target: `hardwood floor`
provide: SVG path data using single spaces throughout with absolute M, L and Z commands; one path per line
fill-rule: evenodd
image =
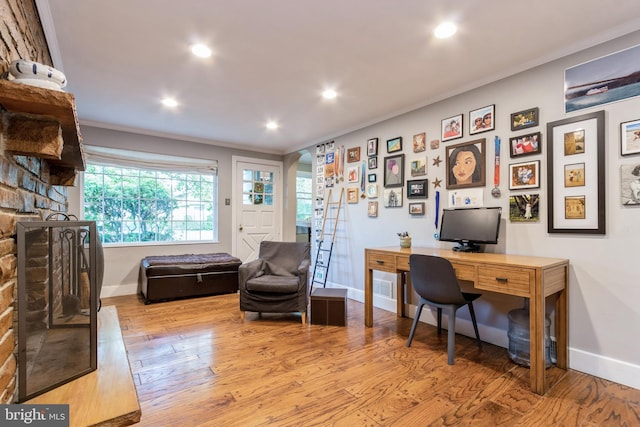
M 364 328 L 364 309 L 361 303 L 349 300 L 347 327 L 309 325 L 301 327 L 299 315 L 248 315 L 244 324 L 240 319 L 237 294 L 145 305 L 136 295 L 103 299 L 103 305 L 116 305 L 142 411 L 140 425 L 149 426 L 399 426 L 452 425 L 507 426 L 640 426 L 640 391 L 575 371 L 552 368 L 549 376 L 558 383 L 543 397 L 533 393 L 528 388 L 528 369 L 517 366 L 509 360 L 505 349 L 485 343 L 480 351 L 473 339 L 457 334 L 455 366 L 447 366 L 446 333 L 439 337 L 434 326 L 420 324 L 411 348 L 405 346 L 412 319 L 399 319 L 392 313 L 375 309 L 374 328 Z

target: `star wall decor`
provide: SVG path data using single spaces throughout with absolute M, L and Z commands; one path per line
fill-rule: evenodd
M 439 188 L 441 184 L 442 181 L 440 179 L 437 178 L 433 181 L 434 189 L 436 188 Z
M 433 159 L 433 165 L 437 167 L 439 167 L 441 162 L 443 161 L 440 158 L 440 156 L 438 156 Z

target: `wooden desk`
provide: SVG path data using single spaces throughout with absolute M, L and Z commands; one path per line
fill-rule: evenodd
M 395 247 L 365 248 L 365 325 L 369 327 L 373 326 L 373 270 L 397 273 L 397 316 L 404 316 L 404 273 L 409 271 L 409 256 L 414 253 L 444 257 L 452 263 L 458 279 L 472 281 L 476 289 L 529 298 L 530 302 L 530 375 L 531 389 L 538 394 L 544 394 L 549 387 L 545 382 L 545 297 L 558 293 L 555 306 L 557 350 L 557 367 L 566 369 L 568 365 L 568 291 L 569 261 L 565 259 L 548 258 L 486 253 L 463 253 L 450 250 L 431 248 L 403 248 Z

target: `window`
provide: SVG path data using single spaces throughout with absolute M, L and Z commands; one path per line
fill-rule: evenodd
M 296 180 L 296 195 L 297 199 L 296 220 L 298 222 L 309 222 L 313 214 L 312 181 L 310 174 L 298 172 Z
M 125 243 L 195 241 L 211 241 L 217 239 L 217 176 L 214 170 L 209 173 L 147 169 L 94 162 L 90 155 L 84 177 L 84 219 L 95 221 L 104 243 Z M 167 166 L 158 169 L 171 168 Z

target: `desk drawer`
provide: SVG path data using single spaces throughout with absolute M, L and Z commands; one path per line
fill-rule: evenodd
M 535 271 L 531 269 L 514 268 L 504 267 L 478 266 L 478 279 L 475 288 L 513 295 L 526 297 L 530 296 L 530 286 L 535 283 Z
M 395 257 L 393 254 L 389 254 L 374 252 L 368 252 L 367 257 L 367 265 L 371 268 L 380 271 L 392 272 L 395 273 L 396 271 Z
M 406 271 L 410 271 L 409 256 L 396 256 L 396 266 L 398 270 Z
M 455 272 L 456 277 L 460 280 L 466 280 L 476 282 L 476 269 L 474 265 L 455 262 L 451 262 Z

